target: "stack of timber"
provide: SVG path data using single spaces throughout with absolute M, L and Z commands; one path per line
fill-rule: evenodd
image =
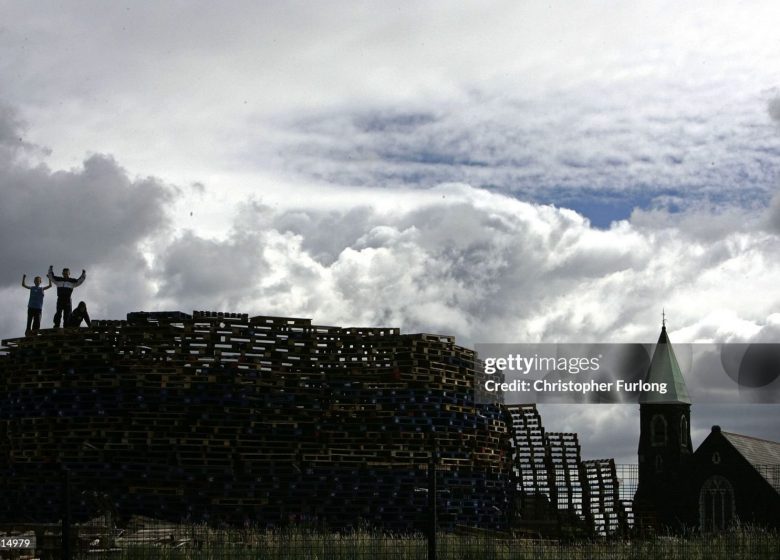
M 547 432 L 546 437 L 551 474 L 553 481 L 553 500 L 560 515 L 567 515 L 568 519 L 585 518 L 585 511 L 583 501 L 583 495 L 582 480 L 580 475 L 581 461 L 580 447 L 576 433 L 561 433 Z
M 585 499 L 589 521 L 596 533 L 610 535 L 622 535 L 628 533 L 629 521 L 633 522 L 633 515 L 630 509 L 630 503 L 620 499 L 619 490 L 619 483 L 616 471 L 616 467 L 613 459 L 588 460 L 582 463 L 581 469 Z
M 510 420 L 511 427 L 510 431 L 513 455 L 513 473 L 515 477 L 515 516 L 524 525 L 529 528 L 538 524 L 553 525 L 557 522 L 557 512 L 553 503 L 553 480 L 545 437 L 545 430 L 542 424 L 542 419 L 533 403 L 523 405 L 506 405 L 505 409 Z
M 457 346 L 451 336 L 404 334 L 393 328 L 346 328 L 314 325 L 307 319 L 196 311 L 191 315 L 178 312 L 130 313 L 125 321 L 94 321 L 89 329 L 44 329 L 32 336 L 2 341 L 0 366 L 0 520 L 55 520 L 60 518 L 63 473 L 67 472 L 75 518 L 87 518 L 106 508 L 117 516 L 144 515 L 172 520 L 247 522 L 268 526 L 307 521 L 338 529 L 364 523 L 399 532 L 424 528 L 427 504 L 427 469 L 434 441 L 437 449 L 439 524 L 445 530 L 460 525 L 504 529 L 510 504 L 512 457 L 507 419 L 501 405 L 477 405 L 474 401 L 474 351 Z
M 548 536 L 573 536 L 585 533 L 604 535 L 622 535 L 627 533 L 633 523 L 630 503 L 620 499 L 619 484 L 613 459 L 582 461 L 577 433 L 564 433 L 546 432 L 535 404 L 504 405 L 509 426 L 514 480 L 513 512 L 511 524 L 514 528 L 533 531 Z

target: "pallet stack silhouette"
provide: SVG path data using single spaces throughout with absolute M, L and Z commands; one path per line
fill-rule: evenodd
M 93 501 L 109 502 L 118 515 L 140 514 L 179 520 L 244 522 L 274 525 L 305 521 L 339 529 L 365 523 L 393 530 L 419 530 L 425 519 L 428 463 L 434 439 L 438 452 L 440 527 L 447 529 L 457 525 L 501 527 L 508 500 L 506 482 L 511 466 L 507 425 L 500 407 L 473 404 L 474 352 L 456 345 L 452 337 L 421 334 L 401 335 L 398 329 L 358 329 L 311 325 L 311 320 L 210 312 L 130 313 L 125 321 L 94 321 L 91 330 L 41 330 L 36 336 L 7 340 L 0 365 L 0 468 L 3 479 L 2 520 L 59 519 L 60 472 L 68 469 L 77 511 L 89 516 Z
M 554 534 L 562 525 L 583 522 L 600 533 L 618 530 L 617 480 L 613 463 L 582 462 L 576 434 L 546 434 L 535 405 L 475 404 L 475 352 L 456 345 L 452 336 L 401 333 L 395 328 L 346 328 L 314 325 L 307 319 L 196 311 L 191 315 L 179 312 L 129 313 L 126 321 L 93 321 L 91 329 L 45 329 L 30 337 L 4 340 L 0 358 L 0 522 L 55 521 L 61 517 L 61 479 L 67 470 L 75 516 L 85 518 L 110 509 L 115 516 L 143 515 L 177 521 L 244 523 L 273 526 L 302 522 L 337 529 L 366 525 L 394 531 L 422 530 L 427 522 L 427 470 L 434 444 L 437 452 L 439 529 L 448 530 L 461 526 L 503 529 L 520 526 Z
M 613 535 L 627 533 L 631 520 L 631 502 L 620 499 L 619 486 L 614 459 L 583 461 L 577 433 L 546 432 L 535 404 L 503 405 L 509 419 L 511 440 L 513 449 L 514 499 L 513 526 L 531 529 L 546 535 L 571 536 L 586 534 Z

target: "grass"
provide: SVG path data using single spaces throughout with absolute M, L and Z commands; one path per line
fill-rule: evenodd
M 76 558 L 109 558 L 114 560 L 234 560 L 248 559 L 299 560 L 423 560 L 427 558 L 427 541 L 423 535 L 389 535 L 366 530 L 345 534 L 305 530 L 245 530 L 231 529 L 219 530 L 202 526 L 177 527 L 172 531 L 166 526 L 163 536 L 151 538 L 144 543 L 116 540 L 114 552 L 96 553 L 82 553 Z M 747 528 L 741 528 L 716 535 L 693 534 L 687 537 L 659 537 L 649 540 L 597 540 L 568 543 L 546 540 L 496 538 L 492 536 L 438 535 L 438 559 L 443 560 L 495 559 L 500 560 L 527 559 L 551 560 L 556 559 L 588 560 L 592 559 L 745 560 L 780 559 L 780 537 L 779 533 Z

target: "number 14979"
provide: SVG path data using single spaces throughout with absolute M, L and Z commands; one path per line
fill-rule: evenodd
M 35 548 L 35 541 L 34 537 L 24 537 L 4 536 L 0 535 L 0 550 L 7 549 L 20 549 Z

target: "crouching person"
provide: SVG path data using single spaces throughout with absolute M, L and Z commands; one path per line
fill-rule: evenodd
M 82 321 L 86 323 L 87 327 L 91 327 L 91 323 L 85 302 L 81 301 L 71 313 L 65 323 L 65 327 L 72 328 L 77 328 L 81 326 Z

